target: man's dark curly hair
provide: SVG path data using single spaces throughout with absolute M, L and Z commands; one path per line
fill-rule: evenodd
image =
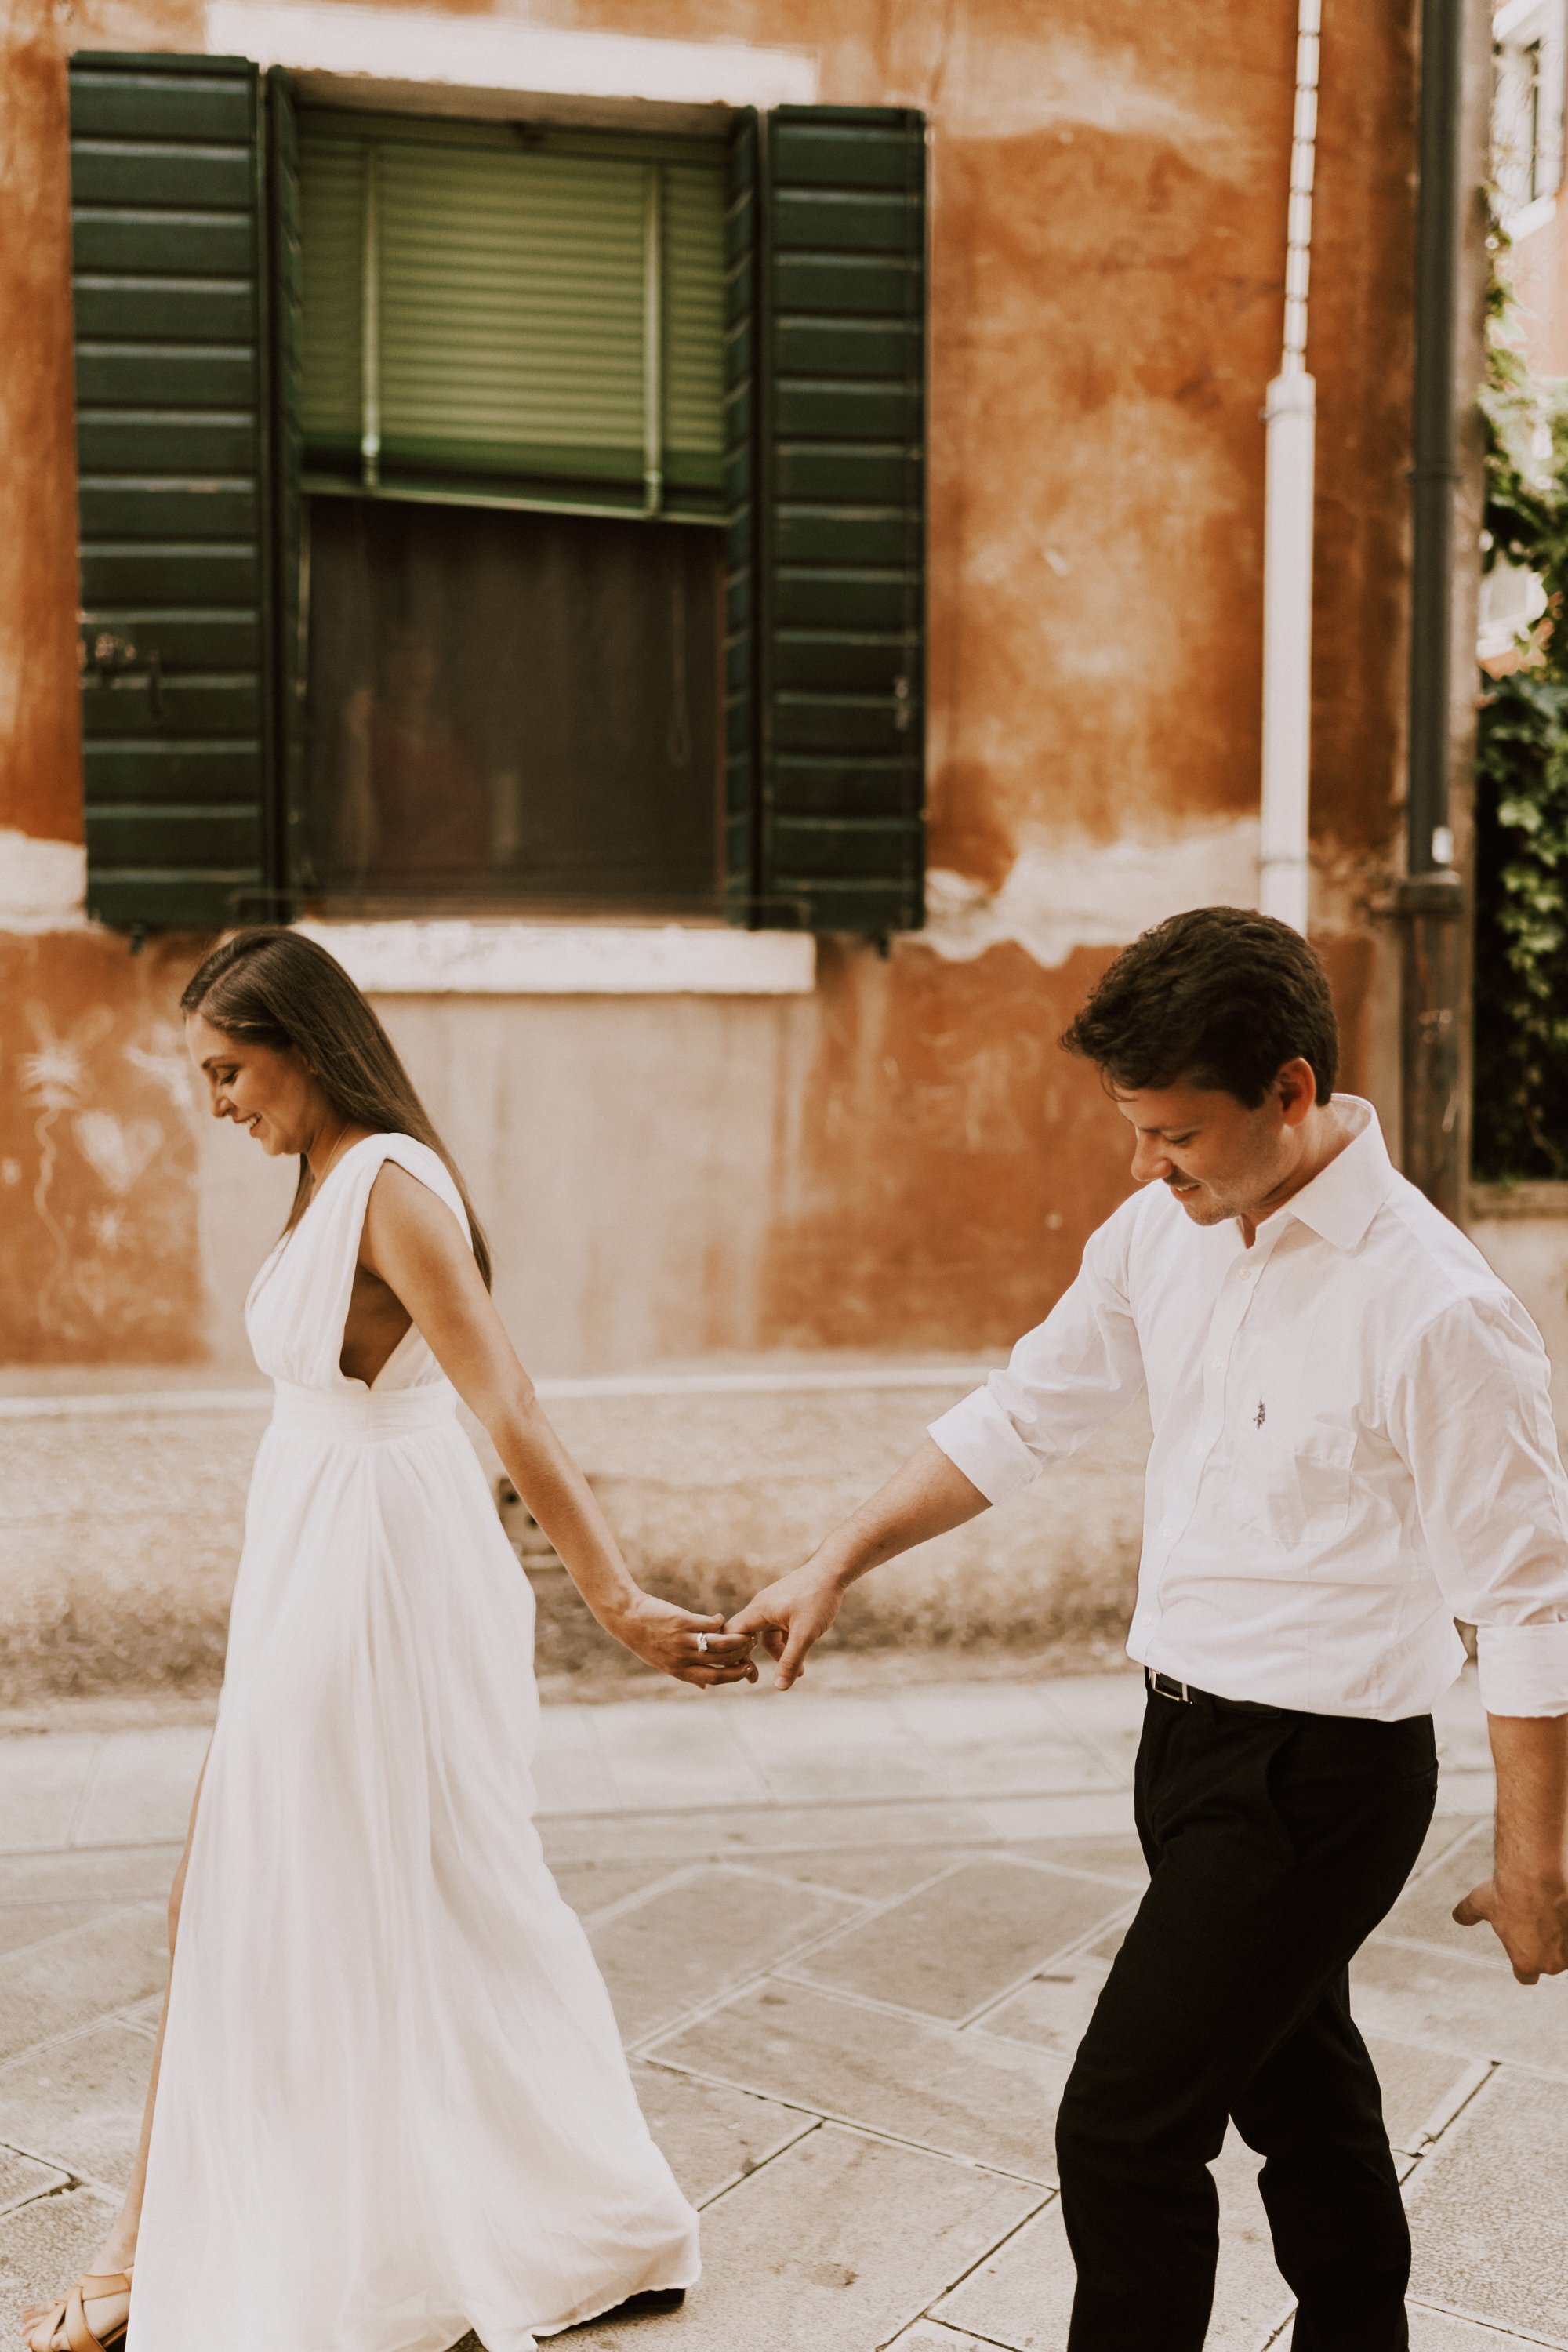
M 1298 931 L 1270 917 L 1235 908 L 1213 907 L 1179 914 L 1144 932 L 1114 961 L 1059 1041 L 1066 1049 L 1094 1063 L 1114 1086 L 1125 1089 L 1163 1088 L 1179 1082 L 1225 1091 L 1251 1109 L 1263 1104 L 1281 1066 L 1300 1056 L 1314 1070 L 1319 1102 L 1330 1100 L 1337 1076 L 1338 1032 L 1327 976 L 1319 955 Z

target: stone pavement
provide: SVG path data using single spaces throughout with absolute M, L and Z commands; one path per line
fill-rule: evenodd
M 1053 2189 L 1051 2118 L 1074 2045 L 1142 1881 L 1127 1793 L 1142 1688 L 1121 1672 L 1032 1682 L 927 1683 L 660 1696 L 547 1707 L 540 1770 L 542 1826 L 564 1893 L 587 1921 L 623 2023 L 649 2121 L 704 2218 L 706 2274 L 681 2314 L 574 2331 L 586 2352 L 1060 2352 L 1072 2284 Z M 186 1721 L 99 1731 L 68 1727 L 0 1738 L 0 2338 L 11 2338 L 18 2306 L 64 2282 L 87 2256 L 131 2153 L 163 1972 L 163 1906 L 206 1732 Z M 1568 1979 L 1521 1989 L 1487 1931 L 1454 1928 L 1448 1907 L 1488 1867 L 1490 1786 L 1480 1712 L 1468 1683 L 1444 1706 L 1441 1809 L 1417 1878 L 1358 1966 L 1357 2011 L 1377 2053 L 1408 2189 L 1416 2249 L 1412 2317 L 1415 2352 L 1498 2352 L 1513 2344 L 1568 2347 Z M 1233 2141 L 1218 2162 L 1225 2244 L 1211 2347 L 1257 2352 L 1288 2336 L 1289 2299 L 1271 2263 L 1249 2153 Z

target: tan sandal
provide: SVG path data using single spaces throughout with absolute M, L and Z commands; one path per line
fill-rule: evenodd
M 132 2294 L 132 2280 L 129 2272 L 106 2274 L 83 2274 L 62 2299 L 51 2306 L 35 2306 L 23 2313 L 29 2352 L 49 2352 L 57 2334 L 63 2324 L 68 2352 L 123 2352 L 128 2331 L 128 2316 L 102 2338 L 93 2332 L 85 2316 L 85 2301 Z

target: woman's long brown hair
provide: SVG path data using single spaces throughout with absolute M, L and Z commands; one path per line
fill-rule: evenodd
M 468 1213 L 477 1261 L 488 1287 L 492 1276 L 489 1248 L 460 1172 L 421 1103 L 397 1053 L 367 1001 L 342 966 L 322 947 L 294 930 L 263 927 L 237 933 L 221 944 L 201 965 L 181 996 L 182 1013 L 198 1013 L 224 1035 L 283 1052 L 295 1047 L 310 1065 L 333 1108 L 343 1118 L 376 1132 L 406 1134 L 436 1151 L 453 1177 Z M 286 1231 L 297 1224 L 312 1195 L 315 1181 L 304 1155 Z

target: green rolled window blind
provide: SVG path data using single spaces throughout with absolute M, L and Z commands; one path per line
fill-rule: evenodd
M 302 420 L 308 487 L 595 509 L 719 521 L 722 514 L 723 152 L 701 142 L 616 140 L 468 124 L 302 110 L 300 127 L 302 256 Z

